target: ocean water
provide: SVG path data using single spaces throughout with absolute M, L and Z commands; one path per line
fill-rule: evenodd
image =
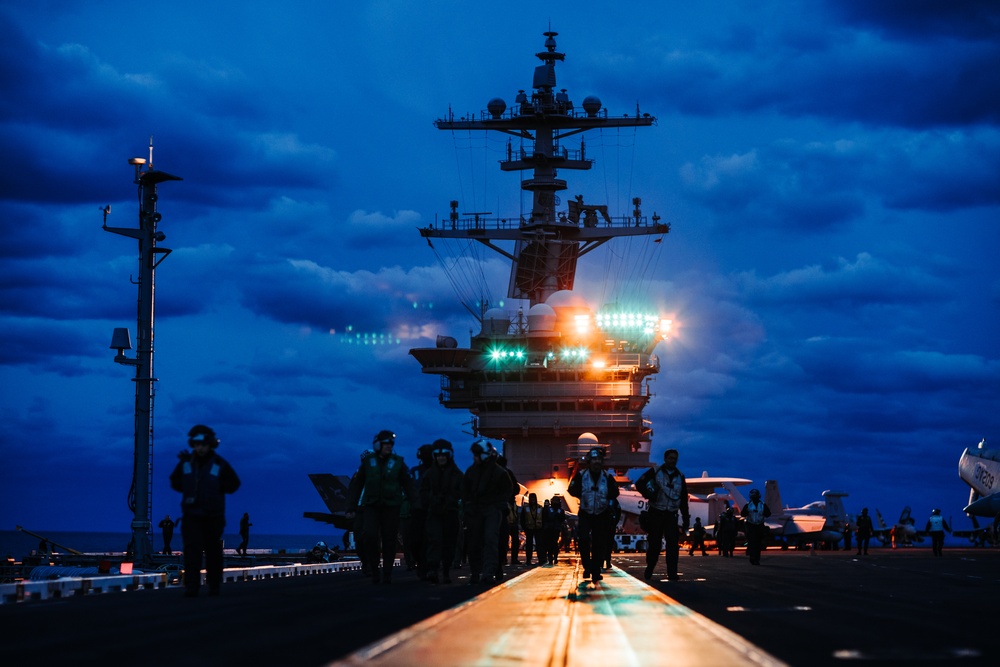
M 45 537 L 53 544 L 52 551 L 66 553 L 68 548 L 87 553 L 113 553 L 125 551 L 132 535 L 125 532 L 73 532 L 33 530 L 37 534 Z M 343 531 L 334 529 L 325 534 L 275 535 L 250 533 L 249 550 L 270 549 L 275 553 L 283 549 L 290 554 L 304 552 L 320 541 L 324 541 L 331 547 L 336 546 L 343 549 Z M 0 531 L 0 558 L 10 556 L 18 560 L 39 548 L 40 539 L 22 531 Z M 242 542 L 238 534 L 227 531 L 224 537 L 226 549 L 236 548 Z M 153 535 L 153 548 L 156 553 L 163 549 L 161 534 L 158 529 Z M 182 542 L 179 530 L 175 530 L 172 546 L 175 550 L 181 548 Z

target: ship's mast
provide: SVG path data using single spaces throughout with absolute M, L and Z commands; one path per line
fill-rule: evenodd
M 556 50 L 556 32 L 547 31 L 544 51 L 535 54 L 543 63 L 535 68 L 531 96 L 520 90 L 511 109 L 501 98 L 493 98 L 479 117 L 454 118 L 452 114 L 435 122 L 437 129 L 497 131 L 522 139 L 529 147 L 515 149 L 509 145 L 506 158 L 499 163 L 502 171 L 532 171 L 532 177 L 522 181 L 521 188 L 532 193 L 532 206 L 528 219 L 460 218 L 455 201 L 447 221 L 419 230 L 424 237 L 465 238 L 477 240 L 512 260 L 508 297 L 529 300 L 531 305 L 543 302 L 556 291 L 572 289 L 578 258 L 615 237 L 668 233 L 670 227 L 654 214 L 651 223 L 642 216 L 638 198 L 633 216 L 620 218 L 609 217 L 606 205 L 589 205 L 579 196 L 568 202 L 568 212 L 560 217 L 556 210 L 559 200 L 557 193 L 567 189 L 566 181 L 558 178 L 559 169 L 589 170 L 594 162 L 586 156 L 584 143 L 571 150 L 563 141 L 569 137 L 593 129 L 651 126 L 657 119 L 638 110 L 634 116 L 609 117 L 599 98 L 589 95 L 578 110 L 571 101 L 566 89 L 556 90 L 555 64 L 566 56 Z M 496 245 L 493 241 L 515 241 L 512 254 Z
M 132 158 L 128 161 L 134 167 L 139 199 L 138 228 L 109 227 L 106 223 L 111 206 L 104 208 L 104 230 L 113 233 L 137 239 L 139 255 L 137 314 L 137 345 L 135 358 L 127 358 L 124 352 L 132 347 L 127 328 L 115 328 L 110 348 L 118 350 L 115 362 L 135 367 L 134 453 L 133 481 L 129 496 L 129 506 L 133 513 L 131 525 L 132 538 L 129 550 L 137 563 L 148 565 L 152 560 L 152 462 L 154 397 L 154 319 L 155 269 L 171 250 L 156 245 L 165 239 L 165 234 L 156 228 L 162 217 L 157 210 L 157 185 L 162 182 L 181 179 L 165 172 L 153 170 L 151 138 L 148 159 Z
M 583 141 L 570 148 L 566 139 L 593 129 L 651 126 L 656 120 L 647 113 L 610 117 L 598 97 L 588 96 L 577 109 L 565 89 L 556 89 L 555 65 L 565 57 L 556 50 L 555 32 L 545 32 L 545 50 L 535 55 L 543 62 L 534 69 L 531 95 L 520 90 L 511 107 L 495 97 L 478 116 L 455 118 L 452 113 L 434 123 L 441 130 L 498 131 L 515 137 L 499 165 L 504 172 L 531 172 L 520 184 L 533 198 L 528 216 L 492 217 L 490 212 L 460 213 L 459 201 L 452 201 L 450 214 L 419 231 L 424 238 L 460 239 L 479 242 L 512 261 L 507 297 L 531 302 L 514 318 L 497 307 L 482 312 L 480 332 L 472 335 L 468 347 L 459 347 L 453 338 L 439 335 L 436 347 L 410 349 L 425 373 L 442 376 L 439 400 L 446 408 L 470 410 L 477 434 L 502 440 L 511 469 L 540 499 L 565 492 L 569 471 L 567 463 L 578 456 L 581 443 L 598 442 L 608 450 L 610 463 L 617 469 L 649 465 L 651 426 L 641 413 L 651 396 L 647 381 L 660 370 L 654 347 L 667 336 L 670 320 L 639 309 L 620 306 L 595 314 L 581 296 L 572 292 L 579 258 L 616 237 L 666 234 L 670 227 L 655 214 L 647 221 L 637 197 L 629 216 L 611 216 L 607 204 L 588 203 L 581 194 L 573 196 L 562 210 L 559 193 L 568 189 L 558 170 L 588 170 L 593 166 Z

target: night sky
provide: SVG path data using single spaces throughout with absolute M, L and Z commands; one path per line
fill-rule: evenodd
M 315 472 L 350 473 L 379 429 L 397 432 L 397 451 L 413 464 L 416 446 L 443 437 L 455 442 L 460 466 L 469 464 L 468 414 L 438 405 L 439 377 L 425 374 L 407 351 L 449 334 L 464 346 L 475 323 L 417 229 L 445 215 L 453 198 L 467 211 L 518 211 L 518 175 L 499 172 L 506 136 L 439 132 L 433 120 L 485 110 L 487 101 L 529 89 L 546 30 L 558 31 L 558 82 L 576 103 L 596 94 L 613 116 L 641 110 L 659 119 L 653 128 L 585 135 L 596 169 L 582 181 L 588 202 L 607 203 L 613 215 L 629 215 L 633 196 L 672 225 L 656 263 L 643 269 L 651 307 L 676 318 L 676 335 L 656 349 L 663 369 L 652 385 L 653 459 L 677 447 L 684 472 L 779 480 L 786 504 L 804 505 L 828 489 L 848 491 L 847 511 L 878 507 L 888 519 L 910 504 L 920 524 L 935 506 L 962 528 L 969 489 L 956 476 L 962 448 L 1000 437 L 1000 277 L 1000 4 L 993 1 L 860 0 L 610 4 L 585 2 L 211 2 L 132 3 L 88 0 L 0 4 L 0 448 L 0 529 L 129 531 L 133 441 L 134 369 L 113 363 L 112 328 L 136 328 L 136 243 L 101 230 L 103 206 L 112 205 L 109 226 L 136 226 L 136 190 L 128 157 L 147 157 L 152 134 L 155 167 L 184 179 L 159 186 L 162 246 L 173 250 L 157 270 L 153 521 L 180 508 L 167 479 L 192 424 L 210 424 L 244 485 L 229 501 L 230 532 L 246 510 L 260 533 L 312 533 L 322 528 L 301 514 L 325 509 L 306 475 Z M 602 258 L 582 259 L 577 290 L 596 302 L 602 295 Z M 482 268 L 503 298 L 507 263 L 483 254 Z

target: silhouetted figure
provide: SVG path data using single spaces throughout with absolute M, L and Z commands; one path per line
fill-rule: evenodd
M 239 533 L 241 537 L 241 543 L 236 551 L 246 557 L 249 539 L 250 527 L 253 525 L 250 521 L 248 513 L 244 513 L 244 514 L 240 521 Z
M 591 578 L 594 583 L 603 579 L 601 572 L 603 564 L 607 560 L 614 531 L 613 512 L 610 501 L 619 495 L 619 489 L 612 476 L 604 470 L 605 453 L 603 448 L 593 447 L 586 456 L 586 466 L 576 472 L 568 487 L 569 494 L 580 500 L 577 529 L 581 563 L 584 569 L 584 578 Z
M 679 580 L 678 561 L 680 542 L 680 536 L 688 531 L 690 519 L 686 479 L 676 466 L 680 454 L 674 449 L 668 449 L 664 454 L 664 463 L 660 466 L 650 469 L 637 480 L 636 487 L 645 498 L 650 501 L 648 510 L 650 523 L 644 577 L 647 581 L 651 579 L 658 560 L 662 542 L 665 540 L 664 560 L 667 566 L 669 580 Z
M 742 508 L 741 515 L 745 520 L 745 529 L 747 541 L 747 555 L 751 565 L 759 565 L 763 543 L 767 530 L 765 519 L 771 515 L 769 507 L 761 500 L 759 490 L 753 488 L 750 492 L 750 501 Z
M 691 543 L 689 550 L 689 555 L 693 555 L 696 550 L 700 549 L 703 556 L 707 555 L 707 552 L 705 548 L 705 539 L 707 532 L 701 522 L 700 517 L 696 517 L 695 521 L 690 533 Z
M 373 440 L 374 453 L 366 456 L 362 461 L 357 474 L 352 480 L 349 493 L 348 507 L 354 507 L 360 502 L 364 508 L 364 543 L 371 559 L 370 568 L 373 583 L 391 583 L 393 567 L 397 550 L 401 507 L 405 498 L 413 496 L 412 481 L 403 458 L 393 453 L 395 434 L 387 429 L 377 433 Z M 382 572 L 379 571 L 378 555 L 381 555 Z M 347 516 L 351 518 L 354 512 L 348 512 Z
M 424 476 L 418 493 L 426 510 L 426 523 L 425 527 L 427 578 L 431 583 L 451 583 L 450 573 L 455 559 L 456 546 L 460 529 L 460 507 L 463 490 L 464 475 L 453 460 L 453 445 L 445 439 L 437 439 L 431 446 L 433 464 Z
M 530 566 L 537 545 L 537 559 L 539 563 L 544 563 L 546 558 L 542 544 L 542 537 L 544 515 L 542 506 L 538 505 L 536 493 L 530 493 L 527 503 L 523 504 L 520 509 L 520 525 L 525 535 L 525 564 Z
M 946 530 L 951 533 L 951 529 L 947 522 L 941 515 L 940 509 L 934 509 L 926 525 L 925 530 L 930 535 L 932 542 L 933 555 L 939 557 L 943 555 L 944 531 Z
M 717 545 L 722 556 L 725 557 L 733 557 L 734 553 L 738 530 L 737 521 L 733 507 L 729 506 L 722 512 L 717 520 L 714 528 L 717 540 Z
M 544 555 L 546 564 L 557 564 L 561 540 L 566 519 L 566 514 L 562 506 L 562 498 L 555 496 L 550 501 L 546 499 L 543 511 Z
M 172 555 L 171 543 L 176 523 L 171 518 L 169 514 L 167 514 L 164 519 L 159 522 L 158 527 L 162 529 L 163 547 L 163 554 L 168 555 Z
M 873 525 L 871 517 L 868 514 L 868 508 L 863 508 L 861 514 L 856 518 L 857 534 L 857 555 L 868 555 L 868 550 L 869 544 L 873 531 Z M 893 547 L 895 547 L 895 538 L 893 534 Z
M 463 501 L 464 519 L 468 528 L 466 539 L 471 572 L 469 584 L 482 583 L 488 585 L 497 584 L 496 572 L 500 569 L 498 547 L 500 536 L 512 490 L 511 476 L 497 462 L 499 453 L 487 439 L 477 439 L 470 448 L 475 462 L 466 469 L 464 478 Z
M 215 451 L 220 442 L 212 428 L 198 424 L 188 432 L 188 443 L 192 450 L 178 453 L 179 462 L 170 476 L 171 488 L 182 493 L 182 511 L 181 532 L 184 545 L 184 573 L 185 595 L 192 598 L 198 595 L 201 577 L 200 573 L 203 554 L 209 595 L 219 595 L 222 581 L 223 559 L 223 533 L 225 525 L 225 495 L 235 492 L 240 487 L 240 480 L 231 465 Z

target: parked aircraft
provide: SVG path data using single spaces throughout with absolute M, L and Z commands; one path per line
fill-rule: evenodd
M 969 504 L 963 510 L 967 515 L 986 517 L 994 519 L 1000 515 L 1000 450 L 992 450 L 987 448 L 985 439 L 982 439 L 976 448 L 966 448 L 960 458 L 958 469 L 960 478 L 970 486 Z
M 729 493 L 717 493 L 717 489 L 724 488 L 728 485 L 733 487 L 750 484 L 751 480 L 742 478 L 724 477 L 709 477 L 707 471 L 703 471 L 702 476 L 687 478 L 690 519 L 692 526 L 696 517 L 700 519 L 710 535 L 716 519 L 726 506 L 735 502 L 735 498 Z M 634 487 L 631 482 L 620 490 L 619 501 L 623 513 L 621 533 L 643 533 L 638 524 L 639 513 L 647 507 L 648 502 Z M 634 475 L 636 479 L 647 469 L 642 468 L 635 471 Z
M 897 546 L 910 546 L 914 541 L 922 542 L 925 535 L 922 531 L 917 530 L 915 519 L 912 518 L 910 505 L 902 509 L 898 522 L 892 526 L 888 526 L 879 510 L 875 510 L 878 526 L 874 531 L 874 536 L 882 542 L 883 546 L 890 545 L 894 534 Z
M 766 480 L 764 499 L 772 514 L 766 521 L 771 538 L 784 546 L 795 545 L 799 546 L 819 542 L 835 544 L 841 540 L 845 529 L 851 523 L 841 499 L 849 495 L 845 492 L 828 490 L 823 492 L 823 500 L 813 502 L 798 508 L 790 508 L 783 505 L 778 484 L 776 480 Z M 747 503 L 744 497 L 734 488 L 725 487 L 735 496 L 740 508 Z

